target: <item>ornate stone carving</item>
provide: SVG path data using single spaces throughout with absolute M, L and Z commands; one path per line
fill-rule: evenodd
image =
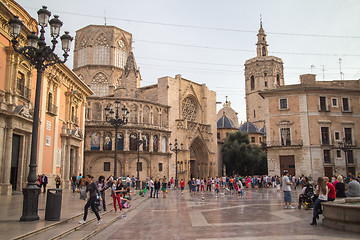
M 182 102 L 182 115 L 183 119 L 185 119 L 191 121 L 195 121 L 196 119 L 196 105 L 194 101 L 189 97 L 186 97 Z

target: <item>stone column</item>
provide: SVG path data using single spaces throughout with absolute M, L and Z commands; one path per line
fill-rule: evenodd
M 138 132 L 138 137 L 141 141 L 142 139 L 142 133 L 140 132 Z M 143 150 L 143 145 L 142 143 L 139 147 L 139 151 L 142 152 Z
M 12 145 L 13 133 L 13 129 L 11 128 L 6 128 L 6 134 L 5 143 L 6 141 L 5 148 L 5 159 L 3 167 L 2 185 L 2 195 L 11 195 L 12 193 L 12 187 L 10 183 L 11 159 L 12 161 Z
M 129 134 L 128 130 L 125 130 L 124 135 L 124 151 L 129 151 Z
M 100 136 L 100 151 L 104 150 L 103 149 L 103 144 L 104 136 L 104 132 L 102 131 L 99 132 Z
M 149 151 L 152 152 L 153 150 L 153 135 L 151 132 L 149 135 Z
M 71 154 L 70 147 L 70 140 L 68 140 L 66 146 L 65 145 L 66 149 L 65 165 L 64 174 L 64 185 L 63 185 L 65 189 L 68 189 L 70 185 L 69 183 L 70 171 L 70 152 Z

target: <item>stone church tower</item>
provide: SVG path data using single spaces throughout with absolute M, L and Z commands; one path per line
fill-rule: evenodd
M 265 123 L 265 117 L 264 100 L 258 93 L 263 90 L 274 89 L 280 86 L 284 85 L 283 63 L 280 58 L 268 55 L 268 45 L 266 39 L 266 35 L 261 22 L 260 23 L 260 28 L 258 33 L 257 49 L 257 56 L 246 61 L 245 64 L 245 82 L 246 104 L 246 109 L 247 121 L 255 124 L 259 129 L 263 127 Z

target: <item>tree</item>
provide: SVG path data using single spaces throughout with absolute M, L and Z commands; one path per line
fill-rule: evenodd
M 248 134 L 243 132 L 238 131 L 238 132 L 229 133 L 227 137 L 224 140 L 224 144 L 222 148 L 223 156 L 223 161 L 226 166 L 228 176 L 229 175 L 239 175 L 243 176 L 250 175 L 260 175 L 267 174 L 267 159 L 266 152 L 262 151 L 259 147 L 254 145 L 250 145 Z

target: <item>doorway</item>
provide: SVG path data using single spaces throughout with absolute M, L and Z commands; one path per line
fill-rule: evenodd
M 332 178 L 333 174 L 333 167 L 329 166 L 331 167 L 324 167 L 325 176 L 329 178 L 330 180 Z
M 207 147 L 204 141 L 198 137 L 194 139 L 194 140 L 190 146 L 189 151 L 190 149 L 190 172 L 188 177 L 197 178 L 205 178 L 211 175 L 208 166 L 208 154 Z
M 17 190 L 18 177 L 18 167 L 20 152 L 20 144 L 21 136 L 19 135 L 13 134 L 12 145 L 11 167 L 10 174 L 10 184 L 12 185 L 12 189 L 15 190 Z
M 286 155 L 284 156 L 279 156 L 280 158 L 280 175 L 282 175 L 284 171 L 284 170 L 288 170 L 288 171 L 291 176 L 295 176 L 295 164 L 294 155 Z

